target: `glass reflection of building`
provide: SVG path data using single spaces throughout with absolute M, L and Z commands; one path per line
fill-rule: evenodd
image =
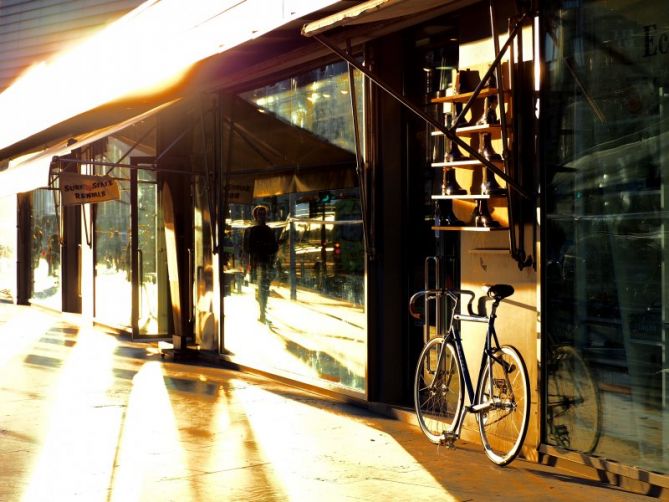
M 61 258 L 61 240 L 60 217 L 56 209 L 57 201 L 54 190 L 41 189 L 32 192 L 31 234 L 32 238 L 31 243 L 32 294 L 31 301 L 60 311 L 62 305 Z
M 365 265 L 359 192 L 351 176 L 322 175 L 321 180 L 286 184 L 274 182 L 265 175 L 265 186 L 275 185 L 274 195 L 255 192 L 243 203 L 231 202 L 226 223 L 225 249 L 226 253 L 224 304 L 224 348 L 236 361 L 303 380 L 325 382 L 364 392 L 366 365 L 366 329 L 364 291 Z M 242 94 L 243 98 L 295 128 L 305 129 L 327 142 L 351 151 L 355 150 L 347 68 L 344 63 L 337 63 Z M 252 210 L 258 203 L 268 207 L 268 224 L 273 230 L 279 249 L 273 261 L 266 323 L 259 322 L 257 298 L 260 285 L 254 281 L 244 250 L 244 234 L 253 223 Z M 318 161 L 327 170 L 329 159 L 323 158 Z M 330 180 L 324 186 L 322 179 Z
M 669 175 L 669 114 L 667 58 L 656 45 L 668 22 L 666 9 L 623 2 L 616 4 L 587 1 L 575 3 L 550 2 L 546 18 L 546 83 L 542 112 L 545 125 L 546 208 L 545 251 L 545 313 L 543 318 L 548 358 L 565 345 L 573 348 L 586 365 L 597 392 L 599 423 L 584 419 L 577 407 L 559 428 L 551 420 L 551 386 L 547 395 L 546 443 L 559 447 L 591 453 L 650 470 L 669 472 L 669 451 L 666 446 L 669 435 L 669 380 L 667 328 L 669 287 L 667 229 L 667 179 Z M 596 426 L 600 436 L 586 448 L 572 439 Z M 560 377 L 551 373 L 558 370 L 548 365 L 548 382 Z

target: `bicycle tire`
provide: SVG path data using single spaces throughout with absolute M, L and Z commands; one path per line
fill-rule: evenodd
M 548 362 L 546 408 L 548 443 L 567 449 L 587 453 L 594 452 L 600 439 L 602 414 L 600 395 L 588 366 L 575 348 L 567 345 L 560 345 L 555 348 Z
M 511 346 L 502 346 L 493 356 L 498 359 L 502 359 L 506 364 L 489 359 L 478 383 L 478 404 L 493 402 L 492 407 L 477 414 L 477 419 L 483 447 L 488 458 L 496 464 L 502 466 L 511 462 L 518 454 L 521 448 L 527 432 L 530 408 L 529 379 L 525 364 L 519 352 Z M 493 382 L 491 395 L 489 376 L 492 371 Z
M 429 341 L 422 350 L 418 362 L 414 382 L 414 401 L 418 424 L 425 435 L 431 442 L 437 444 L 444 438 L 444 434 L 453 431 L 462 408 L 463 400 L 463 378 L 460 365 L 453 344 L 445 341 L 441 336 Z

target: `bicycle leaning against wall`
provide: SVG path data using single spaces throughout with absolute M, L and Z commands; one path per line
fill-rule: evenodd
M 439 287 L 418 292 L 411 297 L 408 307 L 412 316 L 424 322 L 427 342 L 421 352 L 416 369 L 414 388 L 415 409 L 420 427 L 430 441 L 452 447 L 454 442 L 459 438 L 465 415 L 470 412 L 476 415 L 483 447 L 490 460 L 501 466 L 507 465 L 517 456 L 522 446 L 528 427 L 530 406 L 529 381 L 526 366 L 519 352 L 512 346 L 500 345 L 494 326 L 500 302 L 514 293 L 513 286 L 498 283 L 488 288 L 487 297 L 492 300 L 490 315 L 485 314 L 484 302 L 479 301 L 479 313 L 474 313 L 472 304 L 475 296 L 472 291 L 448 289 Z M 470 376 L 459 330 L 459 322 L 487 323 L 487 331 L 475 390 Z M 429 340 L 430 302 L 434 302 L 437 336 Z M 468 296 L 467 314 L 458 313 L 458 306 L 463 296 Z M 421 314 L 417 309 L 417 300 L 423 296 L 425 308 Z M 442 316 L 450 306 L 449 316 Z

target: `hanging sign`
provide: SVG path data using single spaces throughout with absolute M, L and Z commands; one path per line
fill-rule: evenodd
M 60 188 L 62 200 L 64 205 L 70 205 L 101 202 L 120 199 L 120 194 L 117 181 L 109 176 L 99 176 L 83 175 L 75 173 L 60 173 Z

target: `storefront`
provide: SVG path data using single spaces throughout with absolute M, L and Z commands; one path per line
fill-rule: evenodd
M 669 473 L 667 401 L 669 397 L 667 327 L 667 221 L 667 104 L 667 10 L 651 4 L 585 1 L 576 3 L 546 2 L 543 19 L 545 71 L 542 105 L 545 185 L 544 200 L 544 311 L 542 329 L 546 357 L 559 352 L 565 361 L 548 365 L 544 423 L 547 446 L 594 455 L 651 471 Z M 562 387 L 575 385 L 590 404 L 568 410 L 559 401 Z
M 407 314 L 407 298 L 436 279 L 424 258 L 440 256 L 440 283 L 481 293 L 485 284 L 512 283 L 516 293 L 501 305 L 497 326 L 501 339 L 521 351 L 528 367 L 532 392 L 531 422 L 523 453 L 534 461 L 544 453 L 659 486 L 667 486 L 667 376 L 664 166 L 668 45 L 660 8 L 627 1 L 542 2 L 538 9 L 518 13 L 514 2 L 414 2 L 364 2 L 305 26 L 301 37 L 295 25 L 281 65 L 249 49 L 212 59 L 194 73 L 180 103 L 104 131 L 67 153 L 59 168 L 117 178 L 120 199 L 64 212 L 53 188 L 1 200 L 4 226 L 19 225 L 18 239 L 4 231 L 0 243 L 0 286 L 4 298 L 22 298 L 59 310 L 77 310 L 101 323 L 152 341 L 179 335 L 179 347 L 220 363 L 241 366 L 367 402 L 411 409 L 414 371 L 424 332 Z M 505 89 L 501 103 L 482 99 L 465 110 L 459 138 L 466 158 L 455 158 L 458 142 L 442 132 L 464 109 L 460 98 L 492 74 Z M 265 220 L 268 258 L 251 258 L 254 227 Z M 464 330 L 467 352 L 479 352 L 480 329 Z M 507 125 L 482 123 L 492 103 Z M 465 423 L 465 437 L 473 439 L 477 424 Z

